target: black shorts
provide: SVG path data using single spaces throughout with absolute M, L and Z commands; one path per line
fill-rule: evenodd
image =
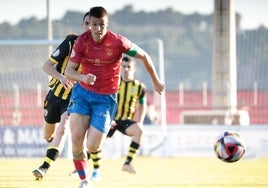
M 130 120 L 116 120 L 115 123 L 116 121 L 116 126 L 115 126 L 109 130 L 108 135 L 107 133 L 107 137 L 110 137 L 108 138 L 112 137 L 116 130 L 120 131 L 122 134 L 127 135 L 126 133 L 126 129 L 132 125 L 136 123 L 136 121 Z
M 44 118 L 46 122 L 52 124 L 60 122 L 61 116 L 63 113 L 67 111 L 67 108 L 69 103 L 69 99 L 65 100 L 62 99 L 57 97 L 52 93 L 54 92 L 49 91 L 44 101 Z

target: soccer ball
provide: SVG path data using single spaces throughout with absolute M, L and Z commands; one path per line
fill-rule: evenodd
M 234 131 L 225 131 L 218 136 L 214 145 L 214 151 L 217 157 L 218 158 L 223 161 L 226 162 L 230 163 L 235 162 L 241 159 L 245 152 L 246 148 L 244 139 L 236 132 Z

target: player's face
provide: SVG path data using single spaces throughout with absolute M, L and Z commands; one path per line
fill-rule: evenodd
M 123 61 L 122 63 L 122 67 L 121 71 L 122 73 L 122 77 L 125 81 L 129 81 L 134 79 L 135 67 L 133 62 L 129 62 Z
M 90 23 L 91 33 L 93 40 L 97 42 L 101 42 L 107 31 L 108 22 L 108 18 L 109 17 L 105 16 L 101 18 L 91 17 L 90 19 Z
M 90 28 L 89 23 L 90 25 L 90 19 L 88 15 L 87 15 L 84 20 L 82 25 L 82 29 L 84 33 L 85 32 L 89 30 Z

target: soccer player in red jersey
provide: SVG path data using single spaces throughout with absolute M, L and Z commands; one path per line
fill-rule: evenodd
M 161 94 L 165 86 L 160 80 L 155 70 L 151 57 L 143 50 L 124 36 L 115 33 L 107 29 L 109 20 L 107 10 L 99 5 L 90 9 L 90 30 L 79 36 L 75 42 L 70 59 L 65 71 L 67 78 L 77 81 L 73 89 L 68 109 L 70 116 L 70 128 L 72 136 L 72 148 L 74 165 L 81 180 L 80 187 L 90 187 L 90 183 L 87 177 L 86 166 L 86 154 L 84 150 L 84 139 L 86 136 L 86 145 L 91 157 L 93 161 L 98 161 L 102 158 L 99 155 L 105 139 L 115 115 L 117 107 L 116 95 L 118 91 L 120 78 L 120 66 L 123 53 L 136 58 L 138 58 L 143 65 L 151 78 L 155 91 Z M 82 74 L 76 71 L 80 64 L 82 67 Z

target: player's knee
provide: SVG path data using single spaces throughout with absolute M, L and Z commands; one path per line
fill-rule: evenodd
M 43 137 L 48 143 L 52 141 L 54 137 L 55 131 L 55 129 L 56 125 L 54 124 L 49 123 L 45 122 L 44 124 L 43 133 Z
M 80 149 L 84 147 L 83 144 L 83 137 L 82 139 L 78 137 L 74 137 L 73 134 L 71 139 L 72 141 L 72 146 L 73 150 L 78 151 L 82 150 Z
M 97 147 L 89 146 L 87 144 L 87 148 L 89 152 L 94 152 L 98 151 L 98 148 Z
M 88 144 L 86 146 L 88 151 L 91 152 L 96 152 L 100 150 L 99 147 L 99 146 L 86 143 Z
M 73 154 L 73 159 L 75 160 L 79 160 L 86 159 L 86 155 L 85 155 L 84 151 L 74 151 L 72 152 Z
M 139 128 L 139 129 L 136 130 L 136 135 L 140 137 L 143 135 L 143 130 Z
M 142 136 L 143 134 L 143 129 L 138 123 L 136 127 L 135 134 L 138 136 Z

